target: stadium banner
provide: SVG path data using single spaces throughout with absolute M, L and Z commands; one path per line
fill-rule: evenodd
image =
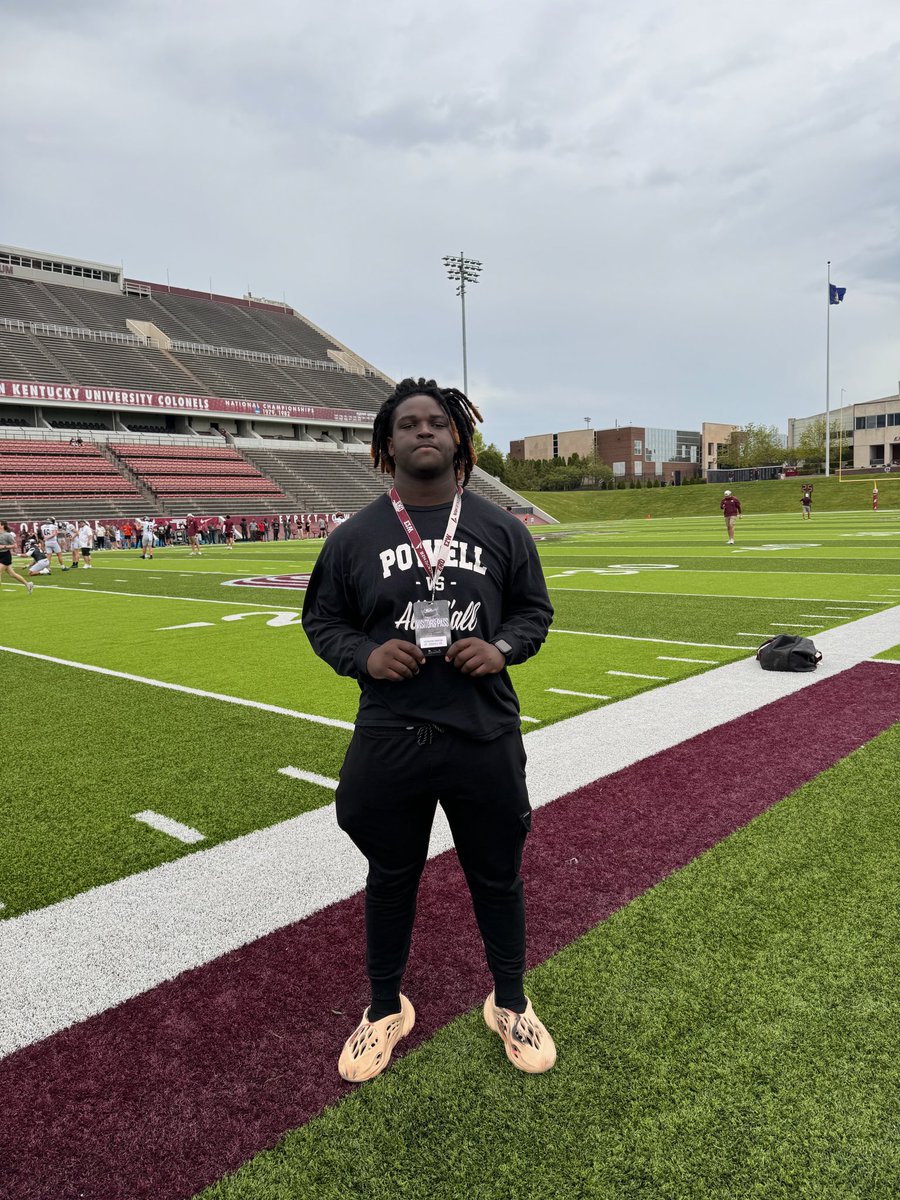
M 88 387 L 66 384 L 0 379 L 0 399 L 15 400 L 31 403 L 93 405 L 169 411 L 183 413 L 219 413 L 245 417 L 278 418 L 304 421 L 313 420 L 370 425 L 376 415 L 369 411 L 336 409 L 311 405 L 223 398 L 173 392 L 162 393 L 143 390 L 126 390 L 104 387 Z

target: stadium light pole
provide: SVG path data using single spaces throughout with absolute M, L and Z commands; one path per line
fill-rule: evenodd
M 484 265 L 478 260 L 466 257 L 461 250 L 458 256 L 443 256 L 443 262 L 447 270 L 448 278 L 457 284 L 456 291 L 461 300 L 463 365 L 464 382 L 463 393 L 468 395 L 467 370 L 467 348 L 465 303 L 466 285 L 476 283 Z

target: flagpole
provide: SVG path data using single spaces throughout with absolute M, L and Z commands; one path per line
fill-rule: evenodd
M 830 402 L 830 385 L 832 385 L 832 261 L 828 258 L 828 283 L 826 289 L 826 434 L 826 475 L 832 474 L 832 422 L 829 418 L 833 408 Z

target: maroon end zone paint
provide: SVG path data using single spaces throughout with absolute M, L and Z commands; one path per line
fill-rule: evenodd
M 362 971 L 362 901 L 358 894 L 0 1061 L 0 1158 L 4 1200 L 54 1200 L 81 1195 L 97 1200 L 189 1197 L 353 1089 L 336 1076 L 336 1055 L 368 999 Z M 529 910 L 529 965 L 535 965 L 900 719 L 900 672 L 865 663 L 562 797 L 537 812 L 524 863 Z M 413 949 L 404 989 L 417 1007 L 417 1025 L 400 1050 L 405 1053 L 456 1016 L 480 1003 L 491 985 L 455 854 L 446 853 L 428 863 L 423 881 Z M 817 738 L 803 738 L 812 704 Z M 496 1070 L 510 1070 L 497 1042 Z

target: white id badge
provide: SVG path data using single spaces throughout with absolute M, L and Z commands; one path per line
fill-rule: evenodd
M 451 642 L 450 615 L 450 603 L 444 599 L 434 601 L 416 601 L 413 606 L 416 642 L 425 655 L 441 655 L 448 649 Z

